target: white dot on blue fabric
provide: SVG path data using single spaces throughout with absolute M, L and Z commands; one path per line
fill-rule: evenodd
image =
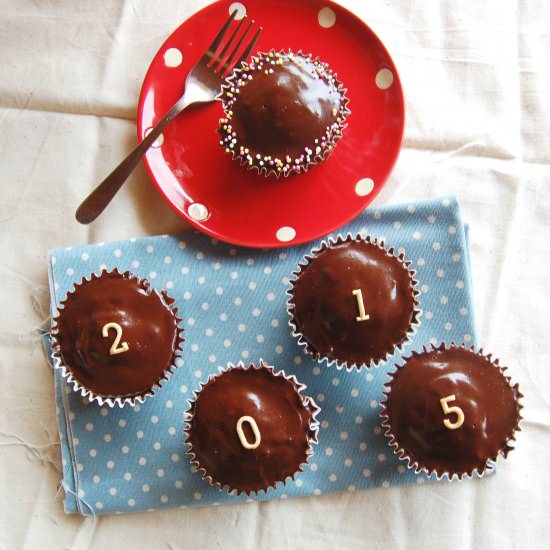
M 309 387 L 304 391 L 321 405 L 319 441 L 309 465 L 292 481 L 265 494 L 251 496 L 252 500 L 323 494 L 335 491 L 359 491 L 373 487 L 417 483 L 417 476 L 397 459 L 389 447 L 379 423 L 380 400 L 387 373 L 400 358 L 400 353 L 380 368 L 348 372 L 316 361 L 304 353 L 290 333 L 286 304 L 290 276 L 300 259 L 318 243 L 275 250 L 244 250 L 194 232 L 183 238 L 155 237 L 55 251 L 49 256 L 57 304 L 77 281 L 106 265 L 132 271 L 158 289 L 165 287 L 178 308 L 185 340 L 182 358 L 178 359 L 174 373 L 144 403 L 132 408 L 104 408 L 75 394 L 56 373 L 56 396 L 60 423 L 64 483 L 80 498 L 67 493 L 65 505 L 68 511 L 90 513 L 79 499 L 85 500 L 98 514 L 245 501 L 247 497 L 218 491 L 189 466 L 183 428 L 188 402 L 212 374 L 229 362 L 258 362 L 260 358 L 294 376 Z M 476 342 L 465 231 L 455 199 L 431 201 L 368 211 L 340 231 L 385 236 L 387 245 L 405 253 L 405 258 L 412 261 L 419 283 L 422 314 L 420 327 L 403 354 L 434 341 Z M 286 226 L 279 236 L 293 240 L 296 235 L 294 229 Z

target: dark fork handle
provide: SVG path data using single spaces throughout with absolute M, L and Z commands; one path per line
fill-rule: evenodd
M 83 201 L 78 208 L 75 214 L 77 221 L 83 224 L 88 224 L 95 220 L 106 207 L 124 183 L 140 161 L 143 155 L 149 148 L 175 116 L 177 116 L 188 104 L 180 100 L 174 105 L 143 140 Z

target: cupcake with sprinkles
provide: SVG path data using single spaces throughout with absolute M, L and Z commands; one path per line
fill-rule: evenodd
M 266 53 L 260 53 L 233 71 L 224 84 L 220 96 L 226 116 L 220 120 L 220 145 L 244 166 L 266 176 L 273 175 L 277 177 L 303 173 L 313 166 L 326 159 L 341 138 L 350 112 L 345 90 L 327 64 L 301 52 L 271 50 Z

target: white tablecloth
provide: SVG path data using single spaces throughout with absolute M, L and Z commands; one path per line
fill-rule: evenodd
M 387 204 L 455 193 L 471 226 L 473 277 L 481 342 L 508 365 L 525 394 L 525 419 L 516 448 L 494 477 L 479 481 L 400 488 L 255 504 L 94 518 L 64 515 L 60 496 L 55 496 L 60 476 L 52 376 L 31 330 L 47 314 L 46 255 L 49 248 L 151 234 L 182 232 L 186 227 L 154 190 L 142 166 L 95 225 L 79 226 L 72 215 L 81 198 L 134 146 L 137 97 L 144 73 L 160 44 L 179 23 L 206 3 L 202 1 L 62 1 L 0 0 L 0 280 L 2 291 L 0 319 L 0 549 L 69 548 L 227 548 L 255 549 L 287 548 L 416 548 L 461 549 L 550 547 L 550 442 L 549 287 L 550 145 L 550 33 L 550 4 L 542 0 L 437 2 L 364 2 L 341 0 L 377 32 L 393 56 L 401 75 L 407 103 L 407 122 L 404 147 L 392 177 L 375 204 Z

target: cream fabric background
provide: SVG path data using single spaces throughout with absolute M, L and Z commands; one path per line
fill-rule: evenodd
M 52 376 L 30 332 L 47 311 L 46 254 L 51 247 L 186 230 L 184 225 L 154 191 L 142 166 L 97 223 L 88 228 L 75 223 L 73 213 L 81 198 L 134 146 L 137 95 L 148 64 L 160 44 L 179 23 L 207 3 L 201 0 L 74 0 L 0 0 L 0 280 L 2 292 L 0 315 L 0 543 L 1 549 L 68 548 L 166 548 L 317 549 L 340 548 L 421 549 L 550 548 L 550 367 L 548 353 L 549 304 L 550 128 L 550 4 L 544 0 L 380 1 L 340 0 L 367 22 L 386 44 L 400 71 L 407 101 L 407 123 L 404 147 L 395 170 L 377 205 L 456 193 L 470 224 L 477 317 L 483 344 L 506 362 L 526 395 L 523 429 L 516 448 L 494 478 L 469 482 L 382 490 L 267 503 L 86 519 L 63 514 L 61 497 L 55 498 L 59 465 Z

